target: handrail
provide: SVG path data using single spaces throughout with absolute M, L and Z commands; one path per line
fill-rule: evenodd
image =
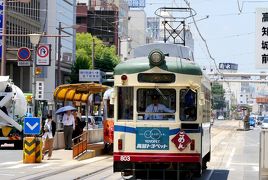
M 73 159 L 74 159 L 79 156 L 86 152 L 87 150 L 87 132 L 85 132 L 80 135 L 72 139 L 73 149 Z

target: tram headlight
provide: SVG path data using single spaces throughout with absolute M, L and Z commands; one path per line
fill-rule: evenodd
M 157 66 L 162 65 L 165 61 L 164 62 L 165 58 L 165 55 L 159 50 L 153 50 L 149 55 L 148 57 L 150 62 L 150 65 Z

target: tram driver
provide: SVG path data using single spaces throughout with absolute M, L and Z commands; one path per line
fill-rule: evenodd
M 147 113 L 174 113 L 175 111 L 176 110 L 172 110 L 168 108 L 164 105 L 159 103 L 159 96 L 155 95 L 153 95 L 152 98 L 152 104 L 148 105 L 145 111 Z M 163 120 L 163 115 L 157 114 L 146 114 L 144 118 L 146 120 Z

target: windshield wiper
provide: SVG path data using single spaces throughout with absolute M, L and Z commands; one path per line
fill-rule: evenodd
M 167 100 L 166 96 L 162 93 L 160 89 L 156 87 L 157 88 L 155 88 L 164 100 Z

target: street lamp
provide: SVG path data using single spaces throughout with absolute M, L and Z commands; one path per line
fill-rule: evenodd
M 35 72 L 36 66 L 36 57 L 37 57 L 36 55 L 37 47 L 40 41 L 40 39 L 42 35 L 43 34 L 29 34 L 30 40 L 34 48 L 33 53 L 33 65 L 32 70 L 33 68 L 32 73 L 32 101 L 33 117 L 36 117 L 35 111 L 35 107 L 36 91 L 36 76 Z

